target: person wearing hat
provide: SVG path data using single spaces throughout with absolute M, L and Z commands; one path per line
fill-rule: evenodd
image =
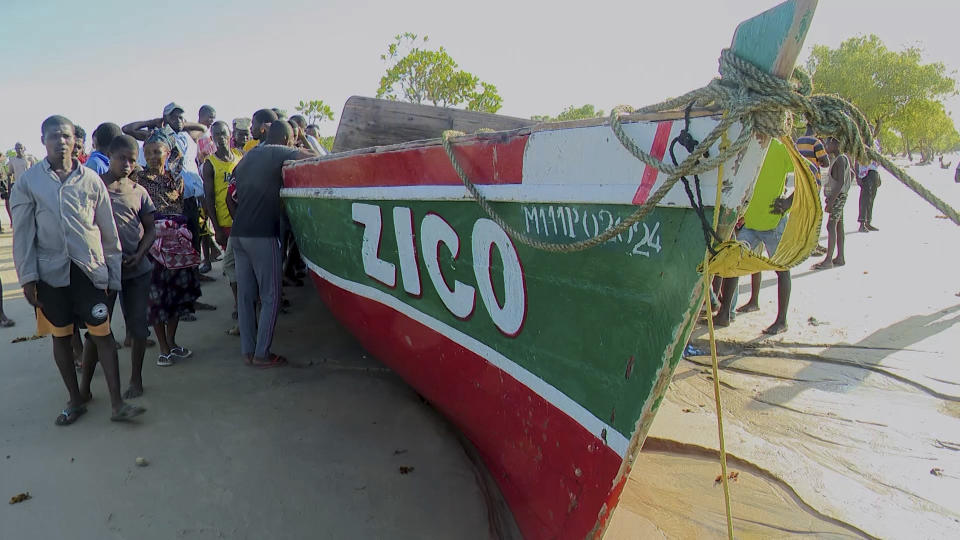
M 245 145 L 251 138 L 251 126 L 252 122 L 250 118 L 242 117 L 233 119 L 231 142 L 232 148 L 239 150 L 243 155 Z

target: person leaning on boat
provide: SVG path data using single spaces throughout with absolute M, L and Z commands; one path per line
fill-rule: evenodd
M 743 218 L 743 226 L 737 233 L 737 239 L 749 245 L 751 249 L 758 249 L 762 243 L 768 256 L 773 256 L 785 229 L 788 212 L 793 200 L 793 195 L 784 196 L 788 173 L 794 172 L 794 165 L 788 150 L 780 141 L 773 139 L 770 145 L 758 176 L 752 197 Z M 777 272 L 778 282 L 778 314 L 773 324 L 764 330 L 764 334 L 777 334 L 787 331 L 786 319 L 792 286 L 790 271 Z M 718 326 L 729 326 L 739 278 L 725 278 L 722 285 L 720 310 L 714 322 Z M 761 273 L 756 273 L 751 276 L 752 293 L 749 302 L 737 309 L 740 314 L 759 310 L 758 298 L 761 284 Z
M 277 367 L 286 364 L 286 359 L 271 352 L 271 348 L 281 295 L 281 240 L 285 234 L 283 206 L 279 195 L 282 184 L 282 169 L 284 161 L 316 157 L 317 153 L 308 148 L 293 148 L 293 131 L 289 123 L 273 120 L 266 137 L 259 133 L 263 142 L 246 153 L 234 169 L 237 206 L 231 231 L 235 261 L 238 299 L 238 319 L 240 330 L 242 356 L 246 364 L 257 367 Z M 260 313 L 256 312 L 256 302 L 260 301 Z

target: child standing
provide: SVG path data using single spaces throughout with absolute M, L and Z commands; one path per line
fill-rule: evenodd
M 143 395 L 142 368 L 148 333 L 147 311 L 153 265 L 146 255 L 155 239 L 154 213 L 156 209 L 145 188 L 128 179 L 137 164 L 138 146 L 135 139 L 124 134 L 116 137 L 106 149 L 109 160 L 108 170 L 101 176 L 109 195 L 121 245 L 122 255 L 120 303 L 127 331 L 132 336 L 131 359 L 132 369 L 127 391 L 122 395 L 125 400 Z M 84 352 L 81 392 L 88 388 L 96 366 L 97 345 L 88 338 Z M 117 296 L 115 292 L 110 295 L 107 303 L 111 319 Z

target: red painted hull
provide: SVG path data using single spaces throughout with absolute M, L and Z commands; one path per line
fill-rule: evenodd
M 440 333 L 383 304 L 342 289 L 312 273 L 322 297 L 333 313 L 373 355 L 386 363 L 451 420 L 475 445 L 500 487 L 524 536 L 533 539 L 561 538 L 584 539 L 613 505 L 604 505 L 603 516 L 595 511 L 616 496 L 622 486 L 614 486 L 613 481 L 622 463 L 622 458 L 563 412 L 481 356 L 456 343 Z

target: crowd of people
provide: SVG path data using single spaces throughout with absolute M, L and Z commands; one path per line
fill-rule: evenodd
M 822 142 L 809 126 L 805 134 L 794 141 L 797 150 L 805 159 L 818 184 L 822 187 L 827 245 L 817 245 L 813 255 L 824 256 L 823 260 L 813 265 L 813 270 L 825 270 L 846 265 L 844 221 L 844 211 L 849 191 L 855 179 L 860 188 L 859 207 L 859 232 L 874 232 L 879 230 L 873 223 L 873 207 L 880 181 L 877 162 L 858 164 L 840 151 L 839 141 L 831 137 Z M 795 172 L 789 150 L 778 140 L 772 140 L 761 168 L 752 197 L 742 218 L 737 226 L 737 239 L 756 250 L 762 249 L 771 257 L 775 253 L 783 235 L 793 199 L 792 189 L 788 181 Z M 739 278 L 716 279 L 714 283 L 714 306 L 718 308 L 714 323 L 721 327 L 729 326 L 738 313 L 758 311 L 762 276 L 758 273 L 751 275 L 751 293 L 749 301 L 737 308 Z M 777 272 L 778 311 L 774 322 L 762 332 L 771 335 L 783 333 L 787 330 L 787 317 L 792 287 L 790 269 Z
M 216 119 L 216 110 L 207 104 L 199 109 L 197 122 L 186 121 L 183 107 L 170 102 L 159 117 L 120 125 L 107 121 L 92 132 L 92 153 L 86 154 L 85 131 L 62 115 L 47 117 L 40 129 L 46 156 L 35 162 L 28 157 L 24 145 L 17 142 L 7 178 L 0 178 L 1 193 L 12 224 L 15 267 L 27 301 L 36 309 L 38 335 L 52 335 L 54 359 L 70 399 L 54 421 L 58 425 L 70 425 L 83 415 L 92 396 L 90 388 L 98 363 L 104 372 L 111 403 L 111 421 L 129 421 L 146 410 L 128 402 L 144 394 L 142 367 L 148 347 L 158 347 L 156 365 L 166 367 L 193 356 L 193 351 L 177 340 L 178 323 L 195 319 L 197 309 L 216 309 L 201 302 L 201 281 L 210 281 L 211 262 L 223 259 L 224 273 L 233 293 L 235 326 L 226 332 L 239 337 L 243 363 L 260 369 L 286 365 L 287 359 L 271 350 L 277 317 L 283 303 L 282 285 L 286 280 L 300 286 L 305 273 L 280 200 L 283 162 L 325 155 L 315 129 L 301 116 L 286 118 L 278 109 L 260 109 L 249 118 L 237 118 L 230 124 Z M 125 323 L 125 340 L 131 354 L 131 375 L 125 391 L 121 392 L 118 353 L 121 344 L 112 331 L 113 311 L 118 299 Z M 0 327 L 14 325 L 0 305 Z

